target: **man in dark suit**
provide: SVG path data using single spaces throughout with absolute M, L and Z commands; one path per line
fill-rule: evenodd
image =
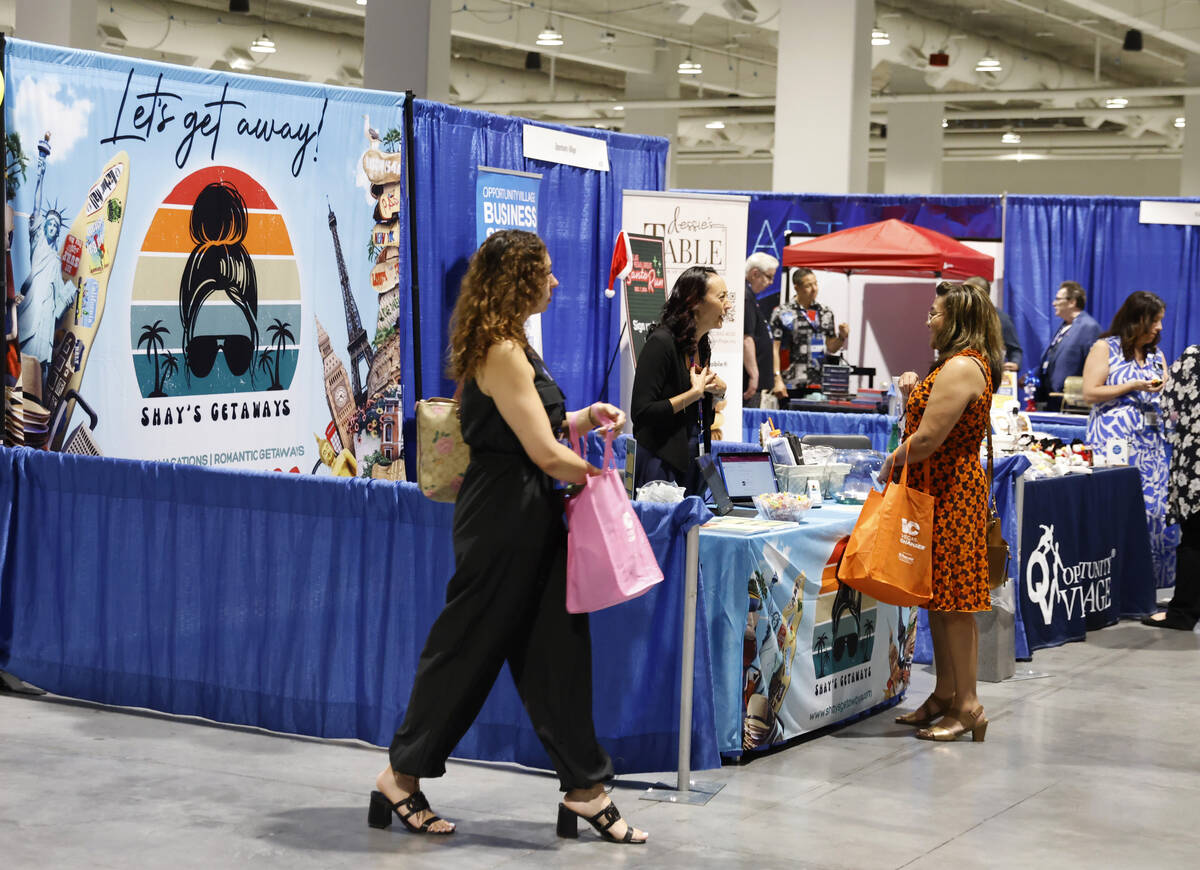
M 743 358 L 743 407 L 754 408 L 759 407 L 761 390 L 770 390 L 773 381 L 773 362 L 771 338 L 767 323 L 758 306 L 757 294 L 762 292 L 773 283 L 779 264 L 778 259 L 759 250 L 747 258 L 745 266 L 745 280 Z
M 1061 393 L 1066 378 L 1081 375 L 1086 357 L 1091 347 L 1100 335 L 1101 328 L 1097 321 L 1084 311 L 1086 293 L 1081 285 L 1074 281 L 1063 281 L 1054 299 L 1054 312 L 1064 322 L 1052 338 L 1042 357 L 1039 371 L 1040 381 L 1034 400 L 1045 402 L 1047 410 L 1057 411 L 1061 406 L 1061 396 L 1050 396 L 1050 393 Z

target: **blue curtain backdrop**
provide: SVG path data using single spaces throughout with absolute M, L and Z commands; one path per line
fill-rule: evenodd
M 1000 240 L 1002 227 L 1001 200 L 996 196 L 936 196 L 877 194 L 858 194 L 850 195 L 713 191 L 723 193 L 739 193 L 751 197 L 748 213 L 747 255 L 760 250 L 780 259 L 788 232 L 818 235 L 893 218 L 943 233 L 957 239 Z M 781 280 L 777 275 L 776 281 L 757 296 L 765 308 L 777 303 Z
M 546 241 L 560 285 L 542 321 L 544 360 L 567 397 L 569 408 L 599 399 L 604 374 L 620 332 L 619 299 L 604 297 L 615 237 L 619 230 L 623 189 L 662 190 L 666 180 L 667 139 L 538 124 L 606 141 L 611 171 L 602 172 L 524 158 L 522 129 L 526 121 L 417 99 L 414 104 L 414 146 L 423 390 L 426 396 L 452 395 L 453 387 L 444 372 L 449 320 L 468 259 L 475 249 L 476 174 L 478 165 L 543 174 L 539 200 L 539 233 Z M 412 344 L 406 346 L 403 368 L 406 397 L 414 398 Z M 409 330 L 412 318 L 408 297 L 401 295 L 401 330 Z M 619 388 L 615 375 L 607 393 L 615 398 Z
M 1075 280 L 1084 286 L 1088 296 L 1086 310 L 1106 329 L 1125 298 L 1134 290 L 1149 290 L 1161 296 L 1168 306 L 1160 344 L 1169 361 L 1175 359 L 1189 344 L 1200 340 L 1200 227 L 1139 224 L 1139 198 L 1009 196 L 1005 228 L 1005 309 L 1012 315 L 1025 354 L 1026 366 L 1034 369 L 1059 324 L 1052 311 L 1052 298 L 1063 280 Z
M 386 746 L 402 717 L 426 634 L 441 608 L 453 567 L 450 533 L 453 506 L 429 501 L 411 484 L 229 471 L 21 450 L 0 449 L 0 510 L 8 522 L 0 528 L 0 666 L 56 694 L 322 737 L 353 737 Z M 666 579 L 643 597 L 593 616 L 594 715 L 597 734 L 620 772 L 673 770 L 677 751 L 685 532 L 712 515 L 693 497 L 679 505 L 635 505 Z M 454 756 L 550 766 L 509 678 L 503 675 Z M 692 764 L 698 769 L 717 766 L 707 623 L 701 610 L 698 621 Z

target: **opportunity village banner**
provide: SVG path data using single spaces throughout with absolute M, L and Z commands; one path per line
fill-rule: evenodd
M 503 229 L 517 229 L 538 233 L 538 195 L 542 175 L 538 174 L 479 166 L 476 183 L 476 206 L 477 246 L 495 231 Z M 540 315 L 535 314 L 526 321 L 525 328 L 528 339 L 538 353 L 542 352 Z
M 402 96 L 309 85 L 173 66 L 11 40 L 6 51 L 8 158 L 12 219 L 11 268 L 17 293 L 18 366 L 9 375 L 17 438 L 29 446 L 216 466 L 388 477 L 402 477 L 399 305 L 400 275 L 407 274 L 402 180 Z
M 622 228 L 628 233 L 662 237 L 664 245 L 667 297 L 680 274 L 691 266 L 710 266 L 725 280 L 731 305 L 730 314 L 721 328 L 709 333 L 712 356 L 712 368 L 728 387 L 724 401 L 717 401 L 717 417 L 713 425 L 713 440 L 742 440 L 741 412 L 742 352 L 745 245 L 748 197 L 625 190 L 623 197 Z

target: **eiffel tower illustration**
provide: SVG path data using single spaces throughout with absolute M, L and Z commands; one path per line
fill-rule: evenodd
M 337 219 L 328 202 L 328 221 L 334 246 L 345 312 L 348 341 L 347 348 L 351 363 L 350 370 L 352 378 L 354 395 L 356 405 L 361 406 L 366 398 L 363 386 L 363 378 L 360 374 L 360 365 L 365 363 L 365 371 L 369 373 L 374 354 L 366 333 L 362 326 L 357 306 L 351 292 L 349 280 L 337 230 Z

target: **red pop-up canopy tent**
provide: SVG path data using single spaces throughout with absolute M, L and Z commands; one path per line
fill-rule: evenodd
M 927 276 L 961 280 L 975 275 L 992 280 L 994 265 L 994 258 L 974 250 L 946 235 L 894 219 L 880 222 L 851 228 L 787 246 L 783 251 L 782 264 L 787 267 L 800 266 L 816 269 L 882 275 Z

